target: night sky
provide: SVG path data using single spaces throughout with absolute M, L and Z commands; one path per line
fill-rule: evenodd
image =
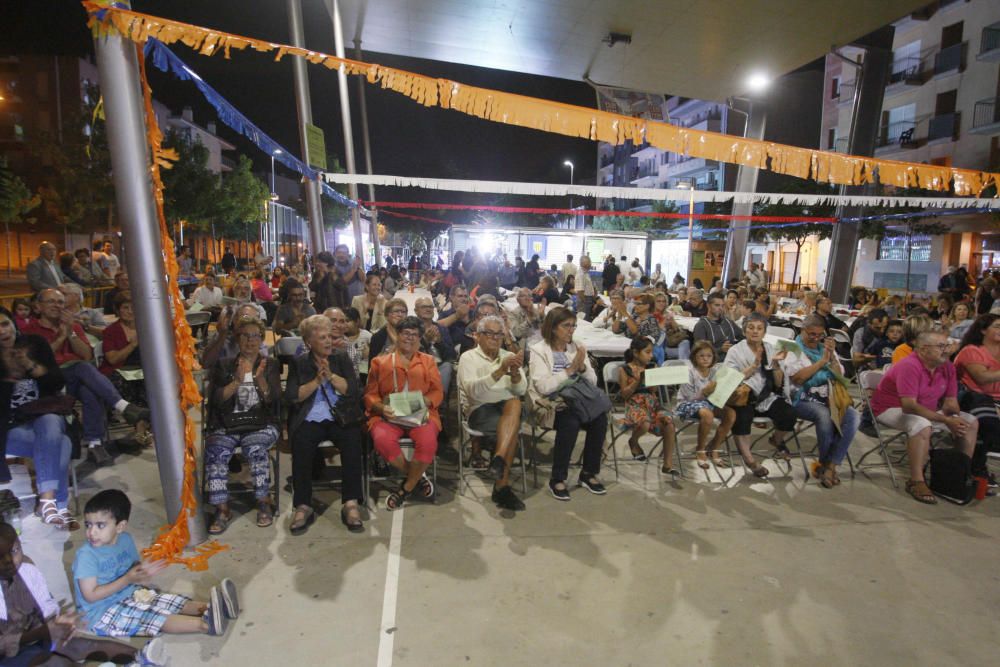
M 448 178 L 553 182 L 567 182 L 569 174 L 562 161 L 569 159 L 575 163 L 577 183 L 594 183 L 597 143 L 493 123 L 452 111 L 420 106 L 402 95 L 366 84 L 375 173 Z M 181 44 L 169 47 L 199 75 L 278 142 L 300 155 L 290 56 L 275 64 L 272 56 L 251 52 L 233 52 L 232 60 L 201 56 Z M 8 32 L 0 49 L 7 52 L 86 53 L 91 47 L 84 12 L 76 0 L 25 2 L 0 2 L 0 22 L 20 28 Z M 284 43 L 290 42 L 284 0 L 133 0 L 134 10 L 238 34 Z M 365 52 L 362 59 L 430 76 L 447 78 L 473 85 L 594 108 L 596 95 L 586 83 Z M 336 74 L 322 67 L 309 66 L 314 123 L 324 129 L 328 151 L 341 154 L 343 147 Z M 149 68 L 154 96 L 178 114 L 183 106 L 192 106 L 199 125 L 216 118 L 193 85 Z M 307 48 L 333 54 L 332 22 L 322 0 L 302 0 Z M 377 198 L 402 200 L 498 202 L 499 196 L 381 188 Z M 796 123 L 769 122 L 769 129 L 795 127 L 802 136 L 784 139 L 790 143 L 809 145 L 818 141 L 818 116 L 814 123 L 799 116 Z M 219 123 L 219 133 L 254 161 L 260 173 L 269 169 L 269 157 Z M 358 169 L 364 171 L 356 77 L 349 78 Z M 509 197 L 503 203 L 542 206 L 566 205 L 560 198 L 534 198 L 528 201 Z M 820 104 L 794 104 L 797 114 Z M 784 140 L 770 131 L 768 139 Z M 352 44 L 348 42 L 348 57 L 353 57 Z

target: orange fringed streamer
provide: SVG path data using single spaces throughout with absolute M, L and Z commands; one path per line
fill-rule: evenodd
M 191 570 L 206 570 L 208 557 L 229 548 L 214 541 L 196 547 L 194 555 L 184 556 L 183 551 L 189 540 L 188 519 L 196 510 L 195 488 L 196 484 L 195 425 L 190 415 L 191 408 L 201 404 L 201 396 L 192 374 L 197 364 L 194 355 L 195 343 L 186 317 L 178 284 L 179 269 L 173 243 L 167 227 L 163 209 L 163 186 L 160 176 L 161 165 L 169 168 L 177 153 L 162 147 L 162 136 L 153 111 L 151 90 L 147 79 L 142 44 L 137 42 L 136 47 L 144 99 L 148 142 L 151 150 L 150 171 L 169 286 L 169 295 L 173 305 L 173 322 L 176 342 L 175 357 L 181 380 L 179 396 L 181 410 L 184 417 L 184 478 L 181 497 L 182 507 L 173 525 L 165 527 L 150 547 L 143 551 L 144 556 L 151 560 L 165 559 L 169 562 L 182 564 Z
M 460 84 L 446 79 L 436 79 L 375 64 L 341 58 L 301 48 L 234 35 L 84 0 L 92 30 L 112 25 L 124 35 L 140 44 L 151 36 L 167 44 L 180 42 L 206 56 L 222 51 L 227 59 L 232 49 L 250 48 L 262 53 L 275 52 L 275 61 L 288 54 L 305 58 L 308 62 L 366 77 L 368 82 L 407 96 L 424 106 L 438 106 L 496 122 L 616 144 L 646 141 L 657 148 L 686 155 L 764 169 L 824 183 L 858 185 L 879 181 L 886 185 L 942 191 L 953 190 L 957 196 L 980 196 L 989 185 L 1000 185 L 1000 174 L 973 170 L 853 156 L 683 128 L 602 111 Z M 105 12 L 99 20 L 96 11 Z

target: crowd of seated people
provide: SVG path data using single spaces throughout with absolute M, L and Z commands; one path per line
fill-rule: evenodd
M 208 378 L 206 466 L 213 533 L 223 532 L 232 520 L 227 479 L 236 450 L 249 467 L 261 528 L 273 523 L 269 454 L 287 425 L 293 460 L 292 534 L 303 534 L 317 517 L 310 484 L 325 464 L 318 445 L 333 441 L 344 465 L 342 522 L 351 531 L 363 531 L 360 432 L 368 432 L 374 449 L 403 479 L 386 501 L 390 510 L 435 492 L 426 471 L 445 439 L 442 415 L 451 384 L 457 384 L 468 424 L 486 437 L 474 439 L 470 465 L 494 479 L 493 499 L 500 508 L 521 510 L 525 505 L 510 489 L 510 470 L 520 424 L 526 417 L 556 433 L 549 490 L 556 499 L 569 500 L 568 460 L 581 430 L 585 440 L 579 484 L 597 495 L 606 491 L 599 477 L 607 432 L 607 416 L 582 414 L 561 392 L 567 382 L 597 385 L 601 360 L 592 358 L 573 335 L 578 326 L 600 328 L 630 340 L 617 380 L 633 459 L 646 459 L 640 440 L 647 432 L 664 437 L 662 472 L 674 475 L 675 430 L 680 422 L 697 422 L 696 464 L 726 466 L 718 451 L 731 434 L 747 469 L 761 478 L 769 473 L 750 449 L 750 428 L 763 417 L 771 421 L 770 442 L 778 459 L 791 457 L 785 442 L 800 421 L 814 423 L 819 456 L 812 473 L 826 489 L 839 485 L 838 469 L 862 421 L 843 384 L 864 369 L 886 369 L 885 385 L 871 400 L 878 423 L 898 425 L 911 434 L 911 495 L 926 502 L 929 495 L 916 468 L 928 437 L 927 424 L 943 424 L 970 455 L 974 473 L 995 482 L 985 466 L 986 439 L 997 438 L 1000 360 L 993 338 L 995 315 L 975 315 L 992 302 L 995 279 L 984 279 L 978 292 L 953 291 L 928 300 L 886 298 L 871 290 L 852 289 L 853 324 L 823 291 L 801 290 L 782 303 L 760 286 L 713 281 L 709 290 L 644 274 L 640 263 L 608 257 L 599 276 L 586 256 L 546 272 L 537 262 L 482 257 L 474 248 L 457 256 L 449 270 L 397 266 L 369 272 L 342 247 L 316 255 L 311 276 L 278 268 L 267 280 L 262 269 L 244 273 L 232 266 L 221 282 L 210 271 L 184 305 L 212 312 L 218 321 L 199 353 Z M 146 434 L 149 415 L 141 382 L 121 372 L 142 367 L 126 274 L 118 269 L 111 326 L 98 310 L 85 308 L 77 283 L 59 283 L 7 315 L 12 330 L 4 365 L 8 385 L 31 397 L 30 383 L 62 389 L 82 403 L 83 447 L 98 466 L 113 462 L 105 447 L 107 414 L 116 410 Z M 956 386 L 930 401 L 897 376 L 911 355 L 932 375 L 953 366 Z M 686 363 L 690 374 L 670 412 L 658 388 L 645 386 L 645 371 L 671 359 Z M 42 514 L 50 524 L 76 525 L 66 507 L 60 455 L 45 472 Z M 299 335 L 302 341 L 282 392 L 278 378 L 282 372 L 267 343 L 267 336 Z M 743 382 L 722 408 L 708 400 L 722 365 L 744 374 Z M 796 329 L 795 348 L 777 348 L 764 338 L 772 325 Z M 60 442 L 65 434 L 47 419 L 36 424 L 38 442 Z M 412 415 L 394 415 L 402 395 L 424 394 Z M 37 272 L 56 275 L 51 249 L 43 247 Z M 410 278 L 432 296 L 401 299 Z M 104 342 L 99 368 L 93 363 L 92 337 Z M 410 455 L 398 447 L 404 436 L 416 445 Z M 944 334 L 939 365 L 935 366 L 936 339 Z M 839 348 L 833 334 L 842 331 L 850 341 Z M 53 361 L 33 344 L 45 340 Z M 952 364 L 960 336 L 968 340 Z

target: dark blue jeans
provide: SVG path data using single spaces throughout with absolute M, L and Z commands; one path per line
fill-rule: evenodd
M 103 441 L 106 429 L 106 411 L 123 399 L 109 379 L 103 375 L 90 363 L 80 362 L 62 368 L 66 384 L 66 389 L 69 394 L 80 400 L 83 406 L 82 427 L 84 441 Z

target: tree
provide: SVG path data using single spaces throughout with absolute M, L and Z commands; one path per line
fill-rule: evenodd
M 114 189 L 111 177 L 111 164 L 104 119 L 97 109 L 101 91 L 97 86 L 87 85 L 83 92 L 83 101 L 79 110 L 65 116 L 61 128 L 55 133 L 42 133 L 33 147 L 34 157 L 43 168 L 39 190 L 42 206 L 40 213 L 45 218 L 74 229 L 93 230 L 111 220 L 114 206 Z
M 219 203 L 219 177 L 207 167 L 209 153 L 207 148 L 199 142 L 190 142 L 174 131 L 169 131 L 163 142 L 163 149 L 172 148 L 177 152 L 178 158 L 170 169 L 161 169 L 161 177 L 164 188 L 164 214 L 168 222 L 174 228 L 181 222 L 196 229 L 208 230 L 215 219 Z
M 34 219 L 24 218 L 27 214 L 39 206 L 41 199 L 39 195 L 33 195 L 28 188 L 20 178 L 8 170 L 4 162 L 0 161 L 0 219 L 4 224 L 7 246 L 6 256 L 8 277 L 11 273 L 11 254 L 10 223 L 19 223 L 25 221 L 34 222 Z
M 265 183 L 252 174 L 252 162 L 245 155 L 240 155 L 235 168 L 231 172 L 224 174 L 221 183 L 218 187 L 218 195 L 209 213 L 210 219 L 216 222 L 218 230 L 225 236 L 247 235 L 249 225 L 253 224 L 258 225 L 267 219 L 265 204 L 270 194 L 269 189 Z
M 780 240 L 796 243 L 796 252 L 792 277 L 792 286 L 798 285 L 798 272 L 802 247 L 809 238 L 814 236 L 822 240 L 832 236 L 832 225 L 820 223 L 803 222 L 801 223 L 777 223 L 785 226 L 767 228 L 769 223 L 763 223 L 760 229 L 751 229 L 750 238 L 755 241 Z M 805 206 L 793 203 L 772 203 L 754 205 L 754 215 L 776 217 L 832 217 L 835 212 L 835 206 L 831 204 Z M 823 194 L 832 196 L 836 194 L 832 186 L 817 183 L 800 179 L 789 179 L 789 183 L 781 190 L 789 195 L 802 194 Z
M 677 219 L 649 217 L 627 216 L 599 216 L 594 218 L 592 226 L 595 230 L 618 231 L 646 231 L 658 229 L 668 229 L 674 227 L 677 223 Z M 652 213 L 678 213 L 678 208 L 675 202 L 667 201 L 665 202 L 652 202 Z

